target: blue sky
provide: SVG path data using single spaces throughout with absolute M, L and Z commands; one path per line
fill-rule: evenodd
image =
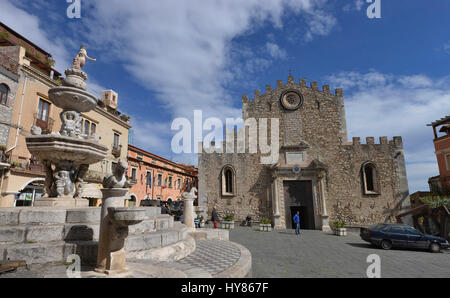
M 266 84 L 276 85 L 276 80 L 286 80 L 291 68 L 296 79 L 306 78 L 307 82 L 318 81 L 319 85 L 330 84 L 332 88 L 344 88 L 349 137 L 384 136 L 402 136 L 404 140 L 410 191 L 427 190 L 427 178 L 438 174 L 432 139 L 432 131 L 426 124 L 449 114 L 450 92 L 450 38 L 450 1 L 381 0 L 381 19 L 369 19 L 365 12 L 370 3 L 360 0 L 174 0 L 157 1 L 81 0 L 82 19 L 67 19 L 66 14 L 67 4 L 65 0 L 0 0 L 0 20 L 51 53 L 57 61 L 56 68 L 62 72 L 70 64 L 81 43 L 87 46 L 89 56 L 99 59 L 94 63 L 88 63 L 85 69 L 89 76 L 90 91 L 98 95 L 102 89 L 113 89 L 119 93 L 119 109 L 132 116 L 133 144 L 176 161 L 196 163 L 196 156 L 171 154 L 170 143 L 173 133 L 169 128 L 174 117 L 192 117 L 194 109 L 202 109 L 204 116 L 240 117 L 241 94 L 252 95 L 255 89 L 264 90 Z

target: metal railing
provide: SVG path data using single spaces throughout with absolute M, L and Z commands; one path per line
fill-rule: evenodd
M 121 151 L 122 145 L 119 145 L 117 146 L 113 144 L 112 147 L 112 155 L 116 158 L 120 157 L 121 153 Z
M 34 119 L 33 123 L 34 125 L 39 127 L 42 129 L 42 133 L 44 134 L 48 134 L 52 132 L 53 126 L 55 121 L 54 120 L 54 119 L 48 116 L 47 117 L 47 121 L 45 121 L 41 119 L 38 117 L 38 113 L 34 113 Z
M 45 173 L 44 166 L 37 160 L 33 158 L 24 158 L 26 157 L 11 155 L 13 156 L 6 157 L 5 161 L 10 164 L 10 168 L 12 171 L 16 171 L 26 173 L 40 175 L 45 175 Z

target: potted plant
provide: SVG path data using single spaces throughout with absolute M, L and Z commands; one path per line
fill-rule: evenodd
M 347 234 L 347 232 L 345 226 L 345 222 L 343 221 L 338 221 L 333 223 L 334 233 L 335 235 L 340 236 L 346 236 Z
M 424 216 L 420 216 L 420 218 L 419 216 L 417 220 L 419 225 L 422 225 L 424 221 Z
M 14 168 L 18 167 L 19 168 L 22 166 L 21 163 L 14 161 L 11 163 L 11 167 Z
M 267 218 L 262 218 L 260 221 L 260 231 L 270 232 L 272 229 L 271 224 L 271 220 Z
M 234 218 L 232 214 L 227 214 L 224 218 L 223 216 L 222 227 L 222 228 L 227 229 L 234 229 Z

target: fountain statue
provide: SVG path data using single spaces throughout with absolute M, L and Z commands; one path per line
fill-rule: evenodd
M 29 151 L 41 161 L 44 166 L 46 174 L 45 187 L 46 193 L 44 197 L 36 200 L 34 206 L 49 206 L 72 207 L 88 206 L 88 201 L 80 198 L 81 190 L 84 184 L 84 178 L 91 164 L 97 163 L 106 157 L 108 148 L 98 143 L 98 137 L 94 135 L 83 135 L 81 127 L 82 113 L 88 112 L 94 109 L 98 103 L 95 96 L 87 92 L 87 75 L 82 69 L 85 65 L 87 59 L 92 61 L 96 60 L 87 56 L 86 48 L 82 46 L 73 63 L 72 67 L 65 71 L 66 76 L 61 85 L 50 89 L 47 94 L 54 105 L 62 109 L 60 116 L 62 123 L 60 131 L 56 133 L 42 134 L 42 130 L 34 125 L 31 129 L 32 135 L 26 137 L 26 143 Z
M 100 229 L 97 260 L 96 272 L 107 274 L 125 274 L 130 271 L 126 268 L 126 255 L 124 247 L 125 240 L 128 235 L 128 226 L 137 224 L 145 219 L 145 209 L 141 208 L 124 208 L 125 202 L 127 197 L 128 189 L 131 185 L 129 180 L 126 176 L 128 166 L 126 162 L 120 160 L 112 175 L 104 178 L 102 193 L 103 197 L 102 202 Z

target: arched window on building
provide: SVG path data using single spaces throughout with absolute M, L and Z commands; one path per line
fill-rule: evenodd
M 236 177 L 234 168 L 228 165 L 222 169 L 222 175 L 221 173 L 222 179 L 222 196 L 234 196 L 236 193 Z
M 378 173 L 377 169 L 374 163 L 370 162 L 365 162 L 362 166 L 361 172 L 363 185 L 364 194 L 379 194 L 380 192 L 379 184 Z
M 0 104 L 6 105 L 8 101 L 9 89 L 7 85 L 5 84 L 0 84 Z

